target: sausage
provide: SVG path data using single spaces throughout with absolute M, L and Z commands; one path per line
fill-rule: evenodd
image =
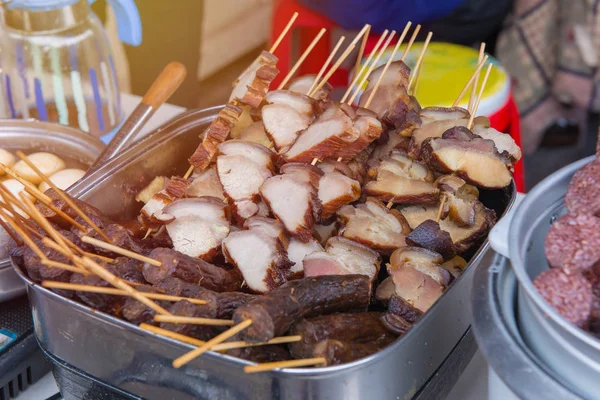
M 568 187 L 564 201 L 569 212 L 575 214 L 585 214 L 594 215 L 600 217 L 600 161 L 596 160 L 586 165 L 575 173 Z
M 299 335 L 303 338 L 300 341 L 288 344 L 291 353 L 294 358 L 308 358 L 313 357 L 313 351 L 316 344 L 326 339 L 334 339 L 345 342 L 364 343 L 371 343 L 381 341 L 388 343 L 395 340 L 395 335 L 390 334 L 386 328 L 379 320 L 383 313 L 373 312 L 361 312 L 357 313 L 340 313 L 318 316 L 313 318 L 300 320 L 293 324 L 289 332 L 290 335 Z
M 241 286 L 242 282 L 241 276 L 236 269 L 228 270 L 196 258 L 185 255 L 172 249 L 164 248 L 156 248 L 150 252 L 149 257 L 158 260 L 163 264 L 160 267 L 146 263 L 143 267 L 143 273 L 146 280 L 151 283 L 155 284 L 160 282 L 166 278 L 172 276 L 217 292 L 237 291 Z
M 160 323 L 160 327 L 174 332 L 203 340 L 209 340 L 224 330 L 226 328 L 212 326 L 191 324 L 167 323 L 164 322 Z M 209 318 L 217 318 L 216 304 L 212 303 L 208 303 L 203 305 L 197 305 L 185 300 L 181 300 L 168 307 L 168 311 L 172 314 L 178 316 Z
M 54 189 L 50 188 L 44 192 L 51 200 L 52 204 L 57 208 L 67 214 L 74 219 L 79 215 L 70 207 L 66 203 L 57 193 Z M 45 205 L 39 202 L 36 202 L 36 206 L 42 214 L 46 218 L 53 222 L 63 226 L 66 229 L 70 227 L 70 224 Z M 99 209 L 85 202 L 67 195 L 74 204 L 88 216 L 99 216 L 108 219 Z
M 250 342 L 265 342 L 288 331 L 291 325 L 296 321 L 302 318 L 309 317 L 336 312 L 366 310 L 371 296 L 370 277 L 363 275 L 326 275 L 301 279 L 288 282 L 272 291 L 257 297 L 247 304 L 238 308 L 233 315 L 234 324 L 238 324 L 245 320 L 249 319 L 253 321 L 251 325 L 240 333 L 241 339 Z
M 579 214 L 581 215 L 567 214 L 553 223 L 545 240 L 545 251 L 547 259 L 551 267 L 558 268 L 562 268 L 567 274 L 571 274 L 589 269 L 600 260 L 600 219 L 591 215 Z
M 291 359 L 290 353 L 284 345 L 265 345 L 263 346 L 258 346 L 229 350 L 228 354 L 238 358 L 244 359 L 256 363 L 261 363 L 281 361 L 285 361 Z
M 327 365 L 336 365 L 354 361 L 371 355 L 388 346 L 393 340 L 368 343 L 360 343 L 348 342 L 332 339 L 326 339 L 314 345 L 313 351 L 310 357 L 325 357 Z
M 591 283 L 586 279 L 582 273 L 574 273 L 569 275 L 559 268 L 552 268 L 543 272 L 536 277 L 534 281 L 534 285 L 542 297 L 562 316 L 571 323 L 582 328 L 586 327 L 591 314 L 593 298 Z

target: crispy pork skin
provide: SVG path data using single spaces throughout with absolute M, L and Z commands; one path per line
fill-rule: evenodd
M 369 303 L 371 292 L 370 280 L 367 276 L 359 275 L 339 275 L 335 276 L 323 276 L 307 278 L 291 281 L 270 292 L 256 298 L 247 304 L 237 309 L 233 316 L 234 323 L 238 324 L 245 320 L 249 319 L 253 321 L 251 325 L 240 333 L 242 339 L 253 343 L 267 341 L 273 338 L 285 334 L 293 323 L 301 319 L 336 312 L 365 310 Z

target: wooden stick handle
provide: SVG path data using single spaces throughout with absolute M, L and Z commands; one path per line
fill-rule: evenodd
M 159 108 L 163 103 L 167 101 L 183 82 L 187 74 L 185 66 L 178 62 L 171 62 L 165 67 L 154 81 L 142 99 L 142 103 L 152 107 L 154 109 Z

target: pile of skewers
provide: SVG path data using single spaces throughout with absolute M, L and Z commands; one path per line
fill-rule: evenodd
M 154 333 L 199 346 L 173 361 L 176 369 L 211 349 L 259 363 L 245 368 L 246 373 L 285 367 L 342 364 L 374 353 L 401 337 L 436 301 L 468 263 L 463 257 L 482 242 L 497 217 L 479 201 L 479 190 L 502 189 L 510 184 L 512 165 L 522 156 L 510 136 L 491 129 L 487 117 L 474 117 L 492 66 L 488 66 L 478 93 L 477 78 L 487 60 L 482 46 L 476 71 L 452 107 L 421 108 L 414 94 L 430 33 L 412 73 L 403 61 L 421 26 L 416 28 L 400 61 L 393 60 L 410 28 L 410 22 L 401 34 L 389 60 L 381 67 L 375 67 L 397 33 L 386 31 L 362 67 L 357 63 L 354 79 L 340 102 L 330 100 L 328 80 L 362 39 L 360 60 L 370 28 L 367 24 L 333 63 L 345 38 L 341 38 L 317 76 L 292 77 L 322 35 L 322 30 L 275 90 L 269 88 L 278 72 L 273 52 L 280 40 L 256 59 L 235 81 L 230 100 L 202 135 L 200 145 L 189 159 L 191 166 L 183 177 L 156 177 L 136 198 L 144 204 L 138 220 L 118 223 L 103 215 L 101 211 L 60 191 L 42 172 L 30 166 L 51 188 L 44 193 L 25 185 L 35 204 L 22 192 L 17 199 L 0 185 L 1 214 L 15 242 L 10 251 L 32 280 L 103 312 L 111 313 Z M 470 110 L 457 106 L 471 87 Z M 0 164 L 2 170 L 19 180 L 13 170 Z M 366 83 L 366 89 L 355 106 L 357 95 Z M 280 37 L 292 26 L 295 16 Z

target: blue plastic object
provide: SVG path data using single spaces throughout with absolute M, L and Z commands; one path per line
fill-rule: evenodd
M 134 0 L 108 0 L 115 13 L 119 37 L 124 43 L 134 46 L 140 45 L 142 41 L 142 29 L 140 16 Z M 80 0 L 14 0 L 6 5 L 11 9 L 17 9 L 21 8 L 30 11 L 46 11 L 69 6 Z M 87 0 L 91 4 L 96 0 Z

